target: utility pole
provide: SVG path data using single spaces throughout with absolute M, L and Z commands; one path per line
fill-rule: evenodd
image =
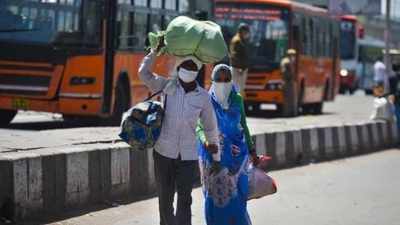
M 390 14 L 391 4 L 391 0 L 386 0 L 386 14 L 385 19 L 386 17 L 385 26 L 384 38 L 385 40 L 385 50 L 384 61 L 386 68 L 387 72 L 391 72 L 391 66 L 389 50 L 390 50 L 390 40 L 391 42 L 390 33 L 390 26 L 391 28 L 390 19 Z

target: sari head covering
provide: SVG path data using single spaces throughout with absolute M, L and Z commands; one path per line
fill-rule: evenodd
M 210 88 L 210 95 L 223 107 L 221 108 L 228 109 L 229 107 L 229 97 L 233 88 L 232 77 L 232 72 L 231 67 L 225 64 L 220 64 L 215 66 L 212 72 L 211 79 L 212 77 L 212 84 Z M 229 81 L 227 82 L 216 82 L 218 81 L 221 74 L 221 71 L 226 71 L 229 76 Z

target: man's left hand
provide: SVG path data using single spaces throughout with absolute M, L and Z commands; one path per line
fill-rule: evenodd
M 216 144 L 212 144 L 206 143 L 205 146 L 206 150 L 211 154 L 219 153 L 218 152 L 218 146 Z

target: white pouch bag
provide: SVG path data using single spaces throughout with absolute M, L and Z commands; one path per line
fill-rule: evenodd
M 277 192 L 277 187 L 275 182 L 273 178 L 271 177 L 264 171 L 259 168 L 255 167 L 251 164 L 250 164 L 248 170 L 249 168 L 249 193 L 248 200 L 261 198 L 262 197 L 269 195 L 271 195 Z
M 374 110 L 372 116 L 371 114 L 371 119 L 374 120 L 382 120 L 393 121 L 394 119 L 394 108 L 393 104 L 389 102 L 387 98 L 383 97 L 375 97 L 374 100 L 373 105 L 374 103 Z

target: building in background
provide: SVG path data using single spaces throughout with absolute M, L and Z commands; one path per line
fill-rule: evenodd
M 400 20 L 400 0 L 391 0 L 391 17 L 396 20 Z M 382 0 L 381 8 L 381 12 L 383 16 L 384 15 L 386 10 L 386 0 Z
M 377 15 L 370 15 L 366 14 L 362 15 L 358 15 L 358 19 L 363 26 L 365 30 L 365 36 L 369 38 L 383 41 L 384 37 L 386 6 L 386 0 L 378 0 L 380 1 L 372 0 L 347 0 L 343 1 L 352 8 L 360 8 L 360 5 L 365 4 L 365 2 L 370 3 L 366 5 L 373 6 L 376 2 L 380 3 L 380 13 Z M 400 48 L 400 0 L 391 0 L 391 48 Z M 296 1 L 314 5 L 326 8 L 328 8 L 329 0 L 296 0 Z M 365 10 L 365 8 L 362 9 Z

